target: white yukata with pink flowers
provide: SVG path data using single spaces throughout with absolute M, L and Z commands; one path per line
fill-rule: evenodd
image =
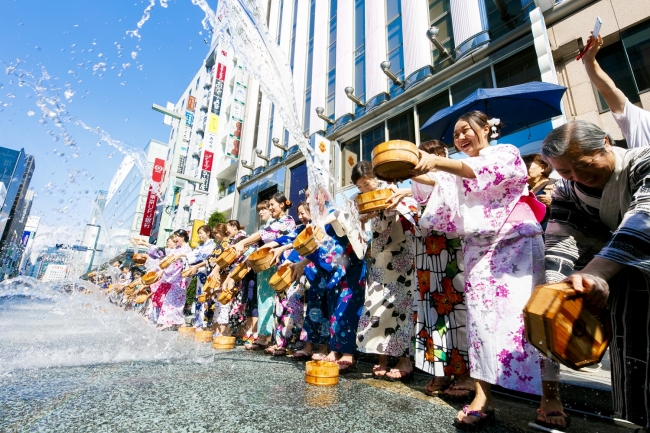
M 186 301 L 186 293 L 188 285 L 190 279 L 181 277 L 184 266 L 184 260 L 181 259 L 176 261 L 164 270 L 163 276 L 161 282 L 170 284 L 171 286 L 164 299 L 157 322 L 160 325 L 183 325 L 185 322 L 184 309 Z M 182 247 L 178 247 L 170 251 L 171 254 L 189 254 L 192 250 L 188 244 L 184 244 Z
M 477 157 L 462 159 L 476 174 L 476 179 L 461 178 L 442 172 L 430 173 L 437 183 L 431 192 L 427 206 L 420 220 L 422 228 L 446 232 L 456 232 L 461 236 L 465 267 L 465 287 L 467 314 L 468 351 L 471 377 L 514 390 L 541 395 L 541 380 L 558 380 L 557 365 L 546 360 L 525 339 L 522 311 L 536 285 L 543 283 L 544 273 L 544 246 L 541 227 L 536 220 L 506 221 L 523 193 L 527 194 L 527 170 L 517 148 L 511 145 L 503 144 L 482 149 Z

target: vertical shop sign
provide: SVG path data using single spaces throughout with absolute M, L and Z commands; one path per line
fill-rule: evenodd
M 155 190 L 153 184 L 150 185 L 145 205 L 142 222 L 141 224 L 140 235 L 145 236 L 150 236 L 155 219 L 155 213 L 158 197 L 157 184 Z M 152 174 L 152 181 L 156 184 L 162 181 L 164 170 L 164 160 L 156 158 L 154 162 Z
M 209 192 L 210 178 L 213 163 L 214 155 L 212 152 L 206 150 L 204 153 L 200 177 L 201 181 L 198 185 L 199 191 Z
M 195 97 L 190 95 L 188 98 L 187 107 L 188 110 L 192 112 L 196 111 L 195 110 L 196 104 L 196 99 Z
M 231 108 L 230 133 L 227 140 L 225 152 L 227 157 L 237 160 L 239 157 L 244 115 L 246 94 L 247 91 L 245 86 L 239 82 L 236 82 L 233 93 L 234 93 L 234 101 Z M 242 73 L 241 67 L 238 72 L 238 75 Z

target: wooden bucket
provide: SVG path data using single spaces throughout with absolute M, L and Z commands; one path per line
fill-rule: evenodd
M 218 296 L 217 301 L 223 305 L 227 305 L 232 300 L 233 296 L 236 292 L 237 291 L 231 291 L 227 289 L 225 289 L 221 291 L 221 292 Z
M 236 260 L 237 256 L 237 251 L 231 247 L 226 249 L 223 253 L 218 256 L 216 260 L 217 264 L 220 268 L 223 268 L 230 265 Z
M 183 278 L 187 278 L 191 276 L 193 276 L 192 273 L 193 272 L 192 269 L 187 269 L 183 271 L 182 271 L 181 275 Z
M 195 341 L 205 343 L 211 343 L 212 341 L 213 335 L 213 331 L 211 330 L 201 330 L 199 331 L 195 331 L 194 335 L 195 339 Z
M 211 275 L 210 274 L 207 278 L 205 283 L 203 287 L 203 291 L 206 292 L 210 292 L 214 290 L 221 285 L 218 277 Z
M 154 271 L 149 271 L 141 278 L 144 283 L 144 284 L 149 285 L 156 283 L 159 279 L 157 273 Z
M 248 259 L 254 271 L 258 273 L 268 269 L 272 266 L 272 263 L 274 256 L 271 252 L 271 248 L 267 247 L 259 249 L 251 254 Z
M 236 337 L 232 336 L 217 336 L 213 338 L 213 348 L 220 350 L 230 350 L 235 348 Z
M 160 270 L 161 269 L 165 269 L 175 262 L 175 257 L 172 255 L 171 255 L 164 257 L 159 263 Z
M 203 293 L 197 296 L 197 302 L 200 303 L 204 303 L 208 301 L 208 297 L 207 294 Z
M 144 264 L 147 260 L 149 255 L 140 253 L 136 253 L 132 255 L 132 260 L 135 264 L 140 265 Z
M 337 363 L 326 361 L 308 361 L 305 365 L 305 381 L 311 385 L 326 386 L 332 386 L 338 384 L 339 374 L 339 367 Z
M 195 328 L 193 327 L 187 326 L 183 326 L 178 328 L 178 333 L 181 334 L 187 335 L 194 334 L 195 332 Z
M 611 326 L 609 320 L 609 312 L 605 309 L 597 309 L 584 300 L 583 296 L 574 290 L 570 283 L 558 283 L 537 286 L 523 311 L 527 340 L 545 355 L 573 369 L 578 369 L 600 362 L 605 352 L 611 336 Z
M 233 280 L 233 281 L 238 282 L 240 281 L 246 276 L 250 269 L 249 268 L 245 263 L 246 262 L 243 262 L 239 264 L 230 272 L 231 273 L 227 276 Z
M 325 234 L 321 228 L 317 226 L 313 226 L 309 225 L 297 236 L 293 243 L 293 248 L 303 257 L 313 253 L 318 247 L 318 243 L 324 238 Z
M 393 193 L 390 189 L 381 189 L 357 195 L 355 201 L 359 214 L 364 214 L 383 210 L 388 208 L 387 199 L 391 197 Z
M 410 170 L 414 168 L 419 162 L 419 152 L 415 144 L 402 140 L 391 140 L 378 145 L 372 151 L 372 158 L 373 172 L 377 178 L 387 181 L 400 181 L 411 178 Z
M 152 294 L 142 294 L 135 297 L 135 303 L 138 304 L 143 304 L 148 300 L 151 295 Z
M 143 283 L 143 282 L 142 278 L 138 278 L 132 282 L 126 287 L 129 289 L 135 289 L 138 285 L 142 285 Z
M 273 290 L 277 293 L 281 293 L 291 286 L 292 282 L 293 274 L 292 270 L 289 265 L 289 262 L 279 267 L 277 271 L 272 275 L 269 281 L 269 284 Z

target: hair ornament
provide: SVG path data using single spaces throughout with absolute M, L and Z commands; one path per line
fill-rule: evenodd
M 291 201 L 287 199 L 285 202 L 286 207 L 287 206 L 290 206 L 291 205 Z
M 490 136 L 491 138 L 496 139 L 497 138 L 499 134 L 497 131 L 497 126 L 501 123 L 500 119 L 497 118 L 493 118 L 488 120 L 488 125 L 491 127 L 492 133 Z

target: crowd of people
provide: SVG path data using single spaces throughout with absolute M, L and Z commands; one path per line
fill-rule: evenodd
M 559 398 L 559 365 L 536 350 L 525 338 L 522 310 L 536 285 L 566 280 L 593 305 L 610 307 L 613 336 L 610 347 L 615 415 L 648 429 L 650 298 L 650 114 L 631 104 L 598 65 L 595 55 L 603 42 L 599 36 L 584 58 L 587 73 L 608 104 L 627 141 L 627 149 L 614 146 L 613 138 L 594 124 L 576 119 L 553 130 L 542 143 L 541 154 L 521 156 L 517 147 L 507 144 L 489 145 L 499 134 L 501 122 L 475 110 L 461 116 L 454 125 L 453 144 L 467 158 L 450 159 L 445 144 L 436 140 L 420 143 L 420 161 L 412 171 L 412 186 L 404 190 L 376 178 L 371 163 L 363 160 L 354 166 L 351 177 L 360 194 L 381 189 L 393 190 L 386 210 L 359 215 L 333 208 L 321 223 L 326 235 L 317 250 L 303 257 L 293 249 L 293 240 L 312 223 L 309 202 L 297 203 L 298 222 L 287 213 L 293 205 L 281 191 L 257 205 L 262 227 L 247 233 L 237 220 L 198 229 L 200 245 L 190 249 L 187 231 L 175 230 L 163 249 L 138 241 L 148 252 L 144 270 L 158 272 L 158 281 L 148 288 L 142 305 L 133 305 L 163 330 L 173 330 L 185 324 L 186 289 L 191 278 L 198 278 L 192 327 L 214 330 L 215 335 L 237 335 L 247 350 L 262 350 L 273 357 L 291 354 L 294 360 L 327 360 L 338 364 L 341 375 L 355 370 L 359 353 L 378 356 L 371 375 L 378 380 L 410 382 L 416 369 L 432 375 L 425 393 L 468 402 L 454 420 L 460 428 L 480 428 L 494 418 L 491 385 L 541 396 L 535 421 L 550 428 L 565 429 L 570 421 Z M 237 282 L 228 276 L 237 265 L 250 266 L 247 258 L 261 247 L 270 247 L 274 266 L 260 273 L 250 271 Z M 292 267 L 292 285 L 279 294 L 270 287 L 269 279 L 283 263 Z M 219 290 L 234 294 L 226 305 L 200 296 L 209 277 L 219 280 Z M 237 260 L 222 268 L 216 259 L 229 248 L 236 250 Z M 173 264 L 160 270 L 160 258 L 173 256 Z M 367 243 L 358 228 L 365 224 L 372 236 Z M 115 301 L 135 303 L 127 297 Z M 561 178 L 551 179 L 553 169 Z

